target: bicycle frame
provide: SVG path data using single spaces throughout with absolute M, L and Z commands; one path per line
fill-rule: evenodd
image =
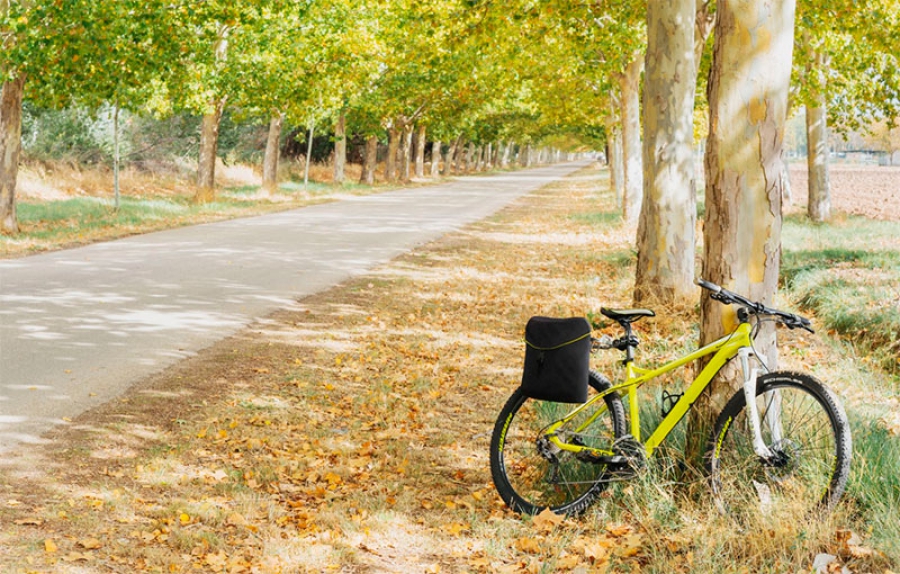
M 613 451 L 566 443 L 556 432 L 581 413 L 608 394 L 615 392 L 627 393 L 629 405 L 629 415 L 632 437 L 641 442 L 639 407 L 637 391 L 640 386 L 647 382 L 703 357 L 713 356 L 643 443 L 648 457 L 662 443 L 707 387 L 717 372 L 733 357 L 740 355 L 744 378 L 745 391 L 755 396 L 756 369 L 749 370 L 749 356 L 754 356 L 765 366 L 765 359 L 752 348 L 751 325 L 745 322 L 739 324 L 735 331 L 685 356 L 653 369 L 640 368 L 629 361 L 625 364 L 625 382 L 614 386 L 599 394 L 547 428 L 544 435 L 558 449 L 575 453 L 586 451 L 595 456 L 614 456 Z M 756 450 L 768 452 L 760 437 L 758 416 L 755 412 L 755 400 L 747 400 L 753 411 L 751 419 L 755 422 L 754 434 L 757 438 Z M 606 410 L 605 404 L 601 404 L 600 408 L 574 430 L 577 434 L 582 432 L 597 420 Z

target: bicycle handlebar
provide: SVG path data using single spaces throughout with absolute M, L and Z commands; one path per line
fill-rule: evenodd
M 749 313 L 759 316 L 764 315 L 774 317 L 781 323 L 790 329 L 801 328 L 811 333 L 815 333 L 811 326 L 811 322 L 807 318 L 794 314 L 767 307 L 763 304 L 758 302 L 754 302 L 740 295 L 725 289 L 715 284 L 698 278 L 697 284 L 701 287 L 712 292 L 710 296 L 713 299 L 726 304 L 737 304 L 747 309 Z

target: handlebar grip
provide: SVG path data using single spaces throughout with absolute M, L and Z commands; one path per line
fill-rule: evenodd
M 711 291 L 716 294 L 720 293 L 723 289 L 721 287 L 713 283 L 706 281 L 702 279 L 697 279 L 696 283 L 703 288 Z

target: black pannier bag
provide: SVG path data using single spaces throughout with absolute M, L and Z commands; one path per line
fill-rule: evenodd
M 584 317 L 568 318 L 552 318 L 535 316 L 529 320 L 525 329 L 526 350 L 521 390 L 528 397 L 541 400 L 566 403 L 581 403 L 587 400 L 589 373 L 589 361 L 591 346 L 591 328 L 589 322 Z

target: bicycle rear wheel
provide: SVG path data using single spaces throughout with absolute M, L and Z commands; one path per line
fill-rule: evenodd
M 736 393 L 719 415 L 707 455 L 711 484 L 721 508 L 728 512 L 741 513 L 754 509 L 768 514 L 777 509 L 800 517 L 812 510 L 829 509 L 836 503 L 844 491 L 849 474 L 851 455 L 851 438 L 846 414 L 834 394 L 810 375 L 791 372 L 774 372 L 760 376 L 757 383 L 757 404 L 763 441 L 774 455 L 768 459 L 760 458 L 753 449 L 753 436 L 743 391 Z
M 572 453 L 565 451 L 556 452 L 541 440 L 542 430 L 572 411 L 578 405 L 564 404 L 530 399 L 517 390 L 509 399 L 499 415 L 492 434 L 490 460 L 493 481 L 501 497 L 513 511 L 529 514 L 536 514 L 547 508 L 561 514 L 578 514 L 587 508 L 606 485 L 604 481 L 606 464 L 580 460 Z M 572 443 L 599 448 L 610 448 L 615 439 L 626 433 L 624 408 L 618 395 L 610 394 L 582 413 L 563 430 L 574 428 L 601 409 L 599 417 L 582 433 L 570 432 L 565 439 Z M 592 388 L 600 392 L 611 387 L 610 382 L 596 372 L 591 372 L 589 381 Z

